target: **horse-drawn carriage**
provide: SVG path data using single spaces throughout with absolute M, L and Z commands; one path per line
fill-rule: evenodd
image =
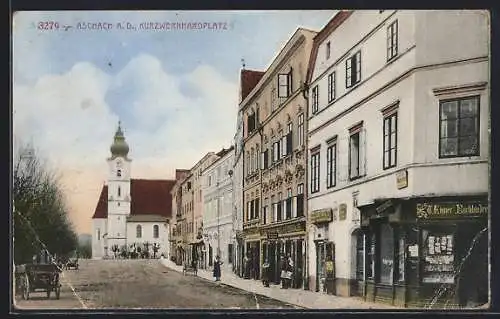
M 17 266 L 15 274 L 16 276 L 16 284 L 17 292 L 22 294 L 22 298 L 27 300 L 30 298 L 30 294 L 38 290 L 45 291 L 48 299 L 50 298 L 51 292 L 54 292 L 56 299 L 59 299 L 61 286 L 59 279 L 59 275 L 61 270 L 55 263 L 47 263 L 45 264 L 28 264 Z

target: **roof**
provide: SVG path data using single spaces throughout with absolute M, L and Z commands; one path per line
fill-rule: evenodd
M 166 217 L 157 215 L 151 215 L 145 214 L 143 215 L 130 215 L 127 219 L 128 222 L 163 222 L 163 223 L 167 222 L 168 219 Z
M 175 180 L 158 180 L 136 179 L 131 179 L 131 215 L 158 215 L 167 218 L 171 218 L 172 214 L 172 197 L 170 192 L 176 182 Z M 107 208 L 108 186 L 104 184 L 94 214 L 92 218 L 107 218 Z
M 227 149 L 223 148 L 222 150 L 215 154 L 218 156 L 221 157 L 225 156 L 225 155 L 233 150 L 234 150 L 234 146 L 231 146 L 231 147 Z
M 242 69 L 240 74 L 241 96 L 241 101 L 243 101 L 258 83 L 265 73 L 265 72 L 261 71 L 251 70 Z
M 311 82 L 317 55 L 318 49 L 322 41 L 329 35 L 341 24 L 352 14 L 353 10 L 343 10 L 335 14 L 331 20 L 327 24 L 324 28 L 317 33 L 313 40 L 313 44 L 308 67 L 306 79 L 307 83 Z

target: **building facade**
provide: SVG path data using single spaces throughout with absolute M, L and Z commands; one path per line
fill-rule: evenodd
M 203 218 L 203 234 L 205 247 L 203 259 L 205 263 L 204 267 L 211 268 L 217 255 L 223 263 L 222 269 L 232 270 L 233 256 L 234 251 L 231 237 L 233 230 L 233 222 L 232 218 L 233 214 L 233 190 L 232 171 L 234 159 L 233 146 L 228 149 L 224 149 L 217 153 L 218 159 L 206 168 L 202 173 L 202 177 L 204 181 L 203 190 L 204 203 Z
M 172 218 L 170 235 L 170 240 L 171 250 L 170 248 L 171 255 L 169 256 L 170 260 L 174 262 L 179 265 L 183 263 L 184 254 L 182 242 L 182 227 L 181 223 L 183 222 L 182 197 L 182 190 L 181 185 L 183 181 L 189 174 L 189 170 L 176 170 L 176 182 L 171 191 L 172 203 Z
M 120 124 L 119 125 L 110 148 L 111 156 L 107 159 L 108 165 L 108 175 L 107 182 L 102 188 L 93 217 L 92 255 L 94 259 L 128 257 L 130 252 L 147 252 L 147 257 L 152 256 L 157 257 L 170 255 L 170 246 L 169 242 L 170 232 L 170 222 L 172 213 L 170 191 L 176 180 L 157 180 L 131 179 L 131 160 L 128 156 L 129 148 Z
M 293 261 L 292 287 L 298 288 L 303 286 L 305 271 L 305 218 L 306 214 L 304 197 L 305 177 L 305 115 L 307 104 L 303 90 L 306 77 L 307 67 L 314 37 L 317 32 L 299 28 L 292 36 L 254 88 L 240 105 L 244 116 L 245 125 L 244 146 L 244 197 L 245 209 L 243 229 L 247 256 L 250 261 L 248 277 L 258 279 L 261 275 L 261 265 L 267 260 L 270 265 L 271 282 L 280 283 L 280 261 L 282 256 L 288 255 Z
M 309 75 L 308 159 L 309 211 L 308 228 L 310 289 L 344 296 L 359 295 L 370 301 L 385 302 L 400 306 L 430 306 L 440 304 L 468 305 L 486 303 L 488 298 L 488 241 L 487 230 L 488 208 L 489 110 L 489 39 L 487 11 L 443 11 L 369 10 L 338 13 L 317 37 L 313 50 Z

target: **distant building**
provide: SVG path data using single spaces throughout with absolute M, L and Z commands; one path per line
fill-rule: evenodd
M 158 257 L 162 254 L 166 257 L 170 254 L 169 236 L 170 228 L 169 224 L 172 214 L 171 206 L 172 202 L 170 192 L 176 181 L 172 180 L 131 179 L 131 159 L 127 157 L 129 149 L 120 125 L 118 126 L 111 149 L 111 157 L 106 160 L 109 166 L 107 183 L 103 187 L 93 216 L 92 255 L 93 259 L 110 258 L 114 257 L 113 247 L 129 250 L 133 249 L 132 245 L 138 246 L 143 252 L 145 243 L 149 243 L 149 254 L 153 256 L 153 245 L 159 245 Z
M 471 305 L 488 302 L 488 186 L 490 82 L 488 11 L 460 10 L 356 10 L 339 12 L 315 38 L 309 73 L 308 156 L 308 231 L 310 289 L 345 296 L 361 296 L 367 300 L 412 307 L 432 304 Z
M 216 154 L 219 158 L 209 166 L 202 172 L 204 205 L 203 214 L 203 227 L 204 249 L 203 253 L 204 267 L 212 267 L 217 254 L 225 264 L 222 266 L 230 270 L 233 263 L 233 248 L 231 238 L 233 227 L 233 212 L 232 208 L 233 204 L 233 193 L 232 172 L 234 157 L 233 146 L 228 149 L 224 149 Z

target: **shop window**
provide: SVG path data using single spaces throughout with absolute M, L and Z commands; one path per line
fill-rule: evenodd
M 359 282 L 360 281 L 364 280 L 364 234 L 360 231 L 359 230 L 356 236 L 356 278 Z
M 372 282 L 375 278 L 375 268 L 376 246 L 376 233 L 372 231 L 367 239 L 367 255 L 366 253 L 367 258 L 366 265 L 367 263 L 366 275 L 368 280 L 372 280 Z
M 393 284 L 394 260 L 394 240 L 393 229 L 389 224 L 385 223 L 380 226 L 380 258 L 379 263 L 380 274 L 379 279 L 380 283 L 389 284 Z
M 399 240 L 398 251 L 398 266 L 397 279 L 400 283 L 405 281 L 405 274 L 406 268 L 405 264 L 406 260 L 406 242 L 405 238 L 404 238 L 401 233 Z
M 423 270 L 422 281 L 424 283 L 432 283 L 453 284 L 455 276 L 454 269 L 454 251 L 455 253 L 454 244 L 454 233 L 452 230 L 448 231 L 437 231 L 422 229 Z

